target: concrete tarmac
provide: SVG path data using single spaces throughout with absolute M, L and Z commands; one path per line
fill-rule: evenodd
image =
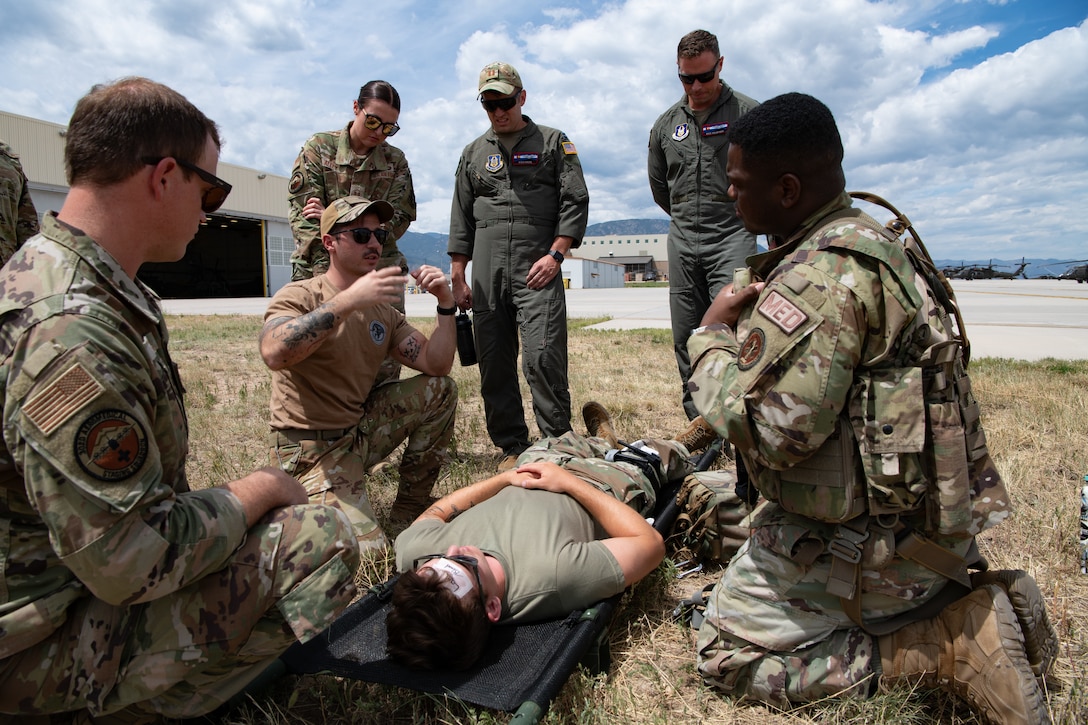
M 961 308 L 972 347 L 972 357 L 998 357 L 1025 360 L 1036 360 L 1049 357 L 1061 359 L 1088 359 L 1088 285 L 1068 280 L 1017 280 L 953 280 L 952 284 Z M 572 318 L 609 318 L 591 327 L 613 330 L 656 328 L 670 329 L 670 318 L 667 287 L 647 288 L 577 289 L 567 291 L 568 316 Z M 263 315 L 268 298 L 234 298 L 229 299 L 164 300 L 163 305 L 167 314 L 242 314 Z M 409 317 L 430 317 L 434 315 L 435 299 L 426 293 L 406 297 L 406 311 Z

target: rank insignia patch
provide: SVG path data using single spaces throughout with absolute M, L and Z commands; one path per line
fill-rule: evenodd
M 124 411 L 113 409 L 106 409 L 97 412 L 86 419 L 79 427 L 74 443 L 76 459 L 82 469 L 94 478 L 104 481 L 116 481 L 125 479 L 138 472 L 146 460 L 148 452 L 147 434 L 138 420 Z

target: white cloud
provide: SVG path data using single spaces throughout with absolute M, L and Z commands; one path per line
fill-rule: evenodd
M 528 93 L 526 112 L 538 122 L 566 130 L 579 149 L 591 191 L 591 222 L 657 215 L 645 179 L 646 142 L 651 124 L 683 92 L 675 74 L 675 45 L 683 34 L 700 26 L 717 33 L 725 60 L 723 78 L 740 92 L 762 99 L 793 89 L 811 93 L 830 105 L 843 132 L 849 185 L 883 194 L 914 218 L 925 238 L 951 257 L 1023 256 L 1088 257 L 1088 242 L 1071 231 L 1084 228 L 1088 177 L 1088 76 L 1088 39 L 1082 17 L 1013 51 L 985 58 L 987 48 L 1012 31 L 997 14 L 1013 5 L 951 4 L 937 0 L 827 0 L 818 4 L 773 0 L 633 0 L 599 3 L 517 4 L 498 13 L 484 0 L 444 3 L 419 0 L 365 7 L 344 0 L 194 0 L 182 4 L 155 0 L 123 7 L 104 0 L 69 0 L 62 12 L 49 3 L 0 11 L 0 60 L 9 71 L 0 81 L 3 110 L 64 123 L 77 99 L 94 83 L 126 75 L 146 75 L 174 86 L 219 122 L 226 139 L 224 160 L 287 175 L 302 142 L 313 132 L 341 127 L 350 119 L 351 101 L 364 81 L 382 77 L 398 87 L 404 102 L 396 144 L 409 155 L 420 208 L 416 231 L 446 231 L 454 171 L 461 148 L 487 128 L 475 91 L 479 69 L 490 60 L 508 60 L 521 71 Z

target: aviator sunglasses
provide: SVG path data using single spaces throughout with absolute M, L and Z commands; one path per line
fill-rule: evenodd
M 678 76 L 682 83 L 686 85 L 693 85 L 695 81 L 702 83 L 707 83 L 711 81 L 718 69 L 717 62 L 709 71 L 699 74 L 690 74 L 678 73 Z
M 337 231 L 333 234 L 339 234 L 350 233 L 354 241 L 358 244 L 364 244 L 368 243 L 372 235 L 379 244 L 383 245 L 388 235 L 388 230 L 380 229 L 372 229 L 362 227 Z
M 478 560 L 474 557 L 459 555 L 431 554 L 417 558 L 413 562 L 412 570 L 418 570 L 423 564 L 434 559 L 444 559 L 452 561 L 465 567 L 471 571 L 475 579 L 481 602 L 486 610 L 486 600 L 481 580 L 479 574 L 479 567 Z
M 206 214 L 210 214 L 218 210 L 224 202 L 232 189 L 232 185 L 193 164 L 174 157 L 175 162 L 181 167 L 196 174 L 201 180 L 213 186 L 204 190 L 201 200 L 202 211 Z M 150 165 L 156 165 L 166 157 L 142 158 L 143 163 Z
M 481 104 L 488 113 L 498 110 L 508 111 L 516 105 L 519 94 L 517 92 L 512 96 L 496 99 L 482 99 Z
M 376 130 L 380 128 L 382 133 L 386 136 L 390 137 L 396 134 L 400 130 L 400 126 L 394 122 L 385 122 L 378 116 L 366 113 L 363 123 L 364 127 L 370 130 Z

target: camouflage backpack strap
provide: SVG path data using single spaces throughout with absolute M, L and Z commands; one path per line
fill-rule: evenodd
M 896 216 L 884 225 L 884 229 L 902 244 L 919 274 L 923 276 L 947 313 L 956 320 L 956 336 L 961 345 L 964 367 L 968 364 L 970 357 L 970 343 L 967 337 L 964 321 L 955 298 L 955 293 L 946 277 L 935 265 L 923 242 L 908 218 L 885 199 L 872 193 L 860 191 L 851 191 L 848 196 L 885 208 Z M 902 238 L 904 233 L 909 233 L 909 238 Z
M 898 556 L 912 561 L 949 580 L 940 592 L 922 605 L 879 622 L 868 622 L 863 619 L 861 596 L 861 575 L 864 545 L 873 532 L 873 524 L 883 526 L 866 513 L 850 521 L 839 524 L 827 548 L 831 565 L 826 591 L 840 599 L 844 613 L 857 625 L 870 634 L 877 636 L 890 633 L 911 622 L 932 618 L 946 606 L 973 590 L 968 568 L 986 570 L 988 565 L 973 541 L 966 555 L 962 556 L 939 545 L 896 518 L 890 529 L 894 535 L 894 549 Z

